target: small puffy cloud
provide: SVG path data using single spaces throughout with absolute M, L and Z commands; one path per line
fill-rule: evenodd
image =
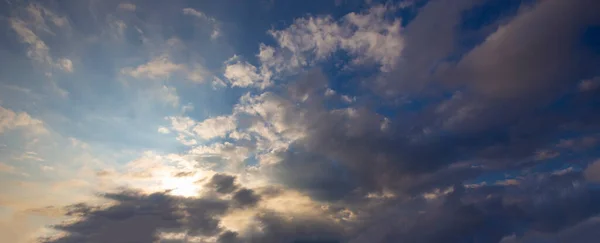
M 118 5 L 118 9 L 120 10 L 129 11 L 135 11 L 136 9 L 136 5 L 131 3 L 121 3 Z
M 227 134 L 236 129 L 236 123 L 233 117 L 229 116 L 217 116 L 219 117 L 210 118 L 203 121 L 197 124 L 193 129 L 194 133 L 200 137 L 204 139 L 209 139 L 217 137 L 225 137 Z
M 341 97 L 340 97 L 343 102 L 347 103 L 351 103 L 355 101 L 356 101 L 356 97 L 352 97 L 352 99 L 350 96 L 346 95 L 341 95 Z
M 242 62 L 238 61 L 238 62 L 232 64 L 228 64 L 225 68 L 224 76 L 228 79 L 233 87 L 240 87 L 261 86 L 260 82 L 262 79 L 261 75 L 257 72 L 257 68 L 253 65 L 246 62 Z
M 162 126 L 160 127 L 159 127 L 157 131 L 162 134 L 169 134 L 170 132 L 168 128 Z
M 30 132 L 37 134 L 46 133 L 47 131 L 42 121 L 31 117 L 28 113 L 24 112 L 17 112 L 0 106 L 0 134 L 5 131 L 19 128 L 23 128 Z
M 73 72 L 73 65 L 71 60 L 66 58 L 61 58 L 57 61 L 56 65 L 61 69 L 66 72 L 71 73 Z

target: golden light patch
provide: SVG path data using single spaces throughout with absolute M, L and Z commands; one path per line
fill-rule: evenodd
M 170 190 L 170 194 L 177 196 L 190 197 L 194 197 L 198 196 L 200 188 L 195 182 L 199 178 L 195 176 L 191 177 L 178 177 L 168 176 L 161 179 L 161 183 L 164 190 Z

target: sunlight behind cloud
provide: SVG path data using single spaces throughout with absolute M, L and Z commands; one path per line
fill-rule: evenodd
M 177 196 L 190 197 L 195 197 L 199 196 L 199 191 L 201 187 L 195 183 L 199 178 L 198 176 L 184 177 L 178 177 L 168 176 L 160 179 L 162 185 L 161 185 L 164 190 L 168 190 L 170 194 Z

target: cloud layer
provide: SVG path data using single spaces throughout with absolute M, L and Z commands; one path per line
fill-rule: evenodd
M 426 0 L 390 2 L 337 1 L 329 4 L 268 2 L 238 3 L 173 2 L 169 3 L 83 1 L 68 7 L 57 2 L 7 3 L 2 50 L 4 67 L 0 67 L 0 185 L 0 232 L 10 232 L 11 242 L 200 242 L 204 243 L 281 242 L 307 243 L 426 242 L 504 243 L 515 242 L 593 242 L 597 237 L 600 206 L 599 114 L 600 2 L 589 0 L 502 1 Z

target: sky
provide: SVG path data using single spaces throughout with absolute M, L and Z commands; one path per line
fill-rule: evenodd
M 593 243 L 600 237 L 600 8 L 597 0 L 415 0 L 393 1 L 336 0 L 310 1 L 257 0 L 239 1 L 128 1 L 120 0 L 42 1 L 2 0 L 0 10 L 0 242 L 13 243 L 155 243 L 383 243 L 402 242 L 425 243 Z

